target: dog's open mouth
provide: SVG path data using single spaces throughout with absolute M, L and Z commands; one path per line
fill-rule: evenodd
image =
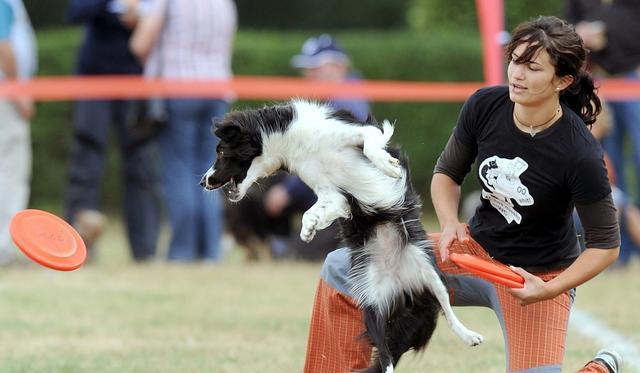
M 228 182 L 221 186 L 221 187 L 228 199 L 232 202 L 237 202 L 242 198 L 239 198 L 239 191 L 236 183 L 233 177 Z
M 222 185 L 220 186 L 217 187 L 219 188 L 221 188 L 226 192 L 224 193 L 228 193 L 234 190 L 237 190 L 237 186 L 234 179 L 232 177 L 231 179 Z
M 215 190 L 221 188 L 226 191 L 230 188 L 236 188 L 235 182 L 234 182 L 233 178 L 232 178 L 227 181 L 222 181 L 215 183 L 211 184 L 208 182 L 204 183 L 205 188 L 209 190 Z

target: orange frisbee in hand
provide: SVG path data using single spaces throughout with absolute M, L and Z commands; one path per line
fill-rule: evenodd
M 23 253 L 34 261 L 44 266 L 61 271 L 69 271 L 77 269 L 84 263 L 87 254 L 85 244 L 76 230 L 65 221 L 57 216 L 45 211 L 33 209 L 27 209 L 14 214 L 10 224 L 10 232 L 14 242 Z
M 524 281 L 523 277 L 513 271 L 503 264 L 499 264 L 469 254 L 451 253 L 449 258 L 459 267 L 465 269 L 486 280 L 513 288 L 524 288 Z

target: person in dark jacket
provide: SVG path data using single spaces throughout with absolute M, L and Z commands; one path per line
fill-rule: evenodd
M 82 100 L 75 103 L 73 123 L 74 127 L 73 145 L 64 204 L 66 218 L 79 232 L 89 248 L 90 256 L 94 256 L 94 245 L 103 228 L 105 220 L 100 203 L 105 165 L 109 144 L 109 133 L 113 129 L 119 141 L 122 166 L 123 191 L 124 195 L 122 204 L 132 256 L 135 261 L 145 261 L 154 258 L 159 230 L 159 195 L 154 188 L 157 182 L 153 142 L 148 134 L 138 132 L 129 119 L 133 103 L 121 100 Z M 111 75 L 137 75 L 142 73 L 142 67 L 129 50 L 129 39 L 141 8 L 137 0 L 128 1 L 108 0 L 71 0 L 67 9 L 67 17 L 70 22 L 84 25 L 84 38 L 79 51 L 75 73 L 80 76 Z
M 591 68 L 595 76 L 600 79 L 616 78 L 637 81 L 640 77 L 640 18 L 640 0 L 568 0 L 564 3 L 567 20 L 573 23 L 577 32 L 583 39 L 586 47 L 590 50 L 590 58 Z M 637 191 L 628 190 L 633 185 L 638 185 L 640 166 L 640 102 L 636 99 L 610 100 L 607 105 L 611 110 L 613 125 L 610 133 L 602 141 L 603 146 L 610 158 L 618 176 L 615 186 L 627 196 L 638 196 Z M 621 224 L 621 250 L 617 265 L 626 266 L 634 253 L 640 253 L 640 247 L 633 241 L 628 224 Z M 630 169 L 623 164 L 630 162 L 624 154 L 624 143 L 629 140 L 632 144 L 633 152 L 631 160 L 634 166 L 636 182 L 628 186 L 625 171 Z M 636 204 L 631 199 L 630 204 Z

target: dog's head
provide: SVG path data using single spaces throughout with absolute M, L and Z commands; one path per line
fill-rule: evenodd
M 238 186 L 245 178 L 253 160 L 262 153 L 262 147 L 259 138 L 260 134 L 255 131 L 252 126 L 247 124 L 247 115 L 241 112 L 233 112 L 228 114 L 214 125 L 215 127 L 214 133 L 220 140 L 216 150 L 216 161 L 203 177 L 200 184 L 207 189 L 211 190 L 223 187 L 230 199 L 234 200 L 238 193 Z

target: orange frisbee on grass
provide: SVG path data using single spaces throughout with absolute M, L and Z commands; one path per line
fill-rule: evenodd
M 524 281 L 523 277 L 513 271 L 505 265 L 492 262 L 469 254 L 451 253 L 449 258 L 459 267 L 465 269 L 486 280 L 513 288 L 524 288 Z
M 87 254 L 85 244 L 76 230 L 60 217 L 45 211 L 34 209 L 27 209 L 14 214 L 10 224 L 10 232 L 14 242 L 22 252 L 32 260 L 44 266 L 61 271 L 69 271 L 77 269 L 84 263 Z

